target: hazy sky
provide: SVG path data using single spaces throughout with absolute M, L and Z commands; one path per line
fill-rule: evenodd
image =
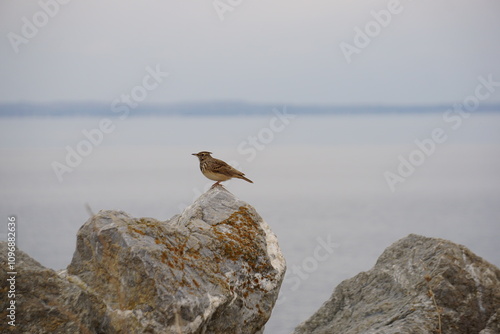
M 500 83 L 500 1 L 496 0 L 375 0 L 369 1 L 333 0 L 209 0 L 195 1 L 173 0 L 43 0 L 37 1 L 17 0 L 0 2 L 0 102 L 33 101 L 96 101 L 111 102 L 122 94 L 134 91 L 136 98 L 146 103 L 217 100 L 237 100 L 272 103 L 357 104 L 372 103 L 395 104 L 407 103 L 418 104 L 459 102 L 475 92 L 479 76 L 490 76 Z M 500 86 L 486 102 L 500 103 Z M 149 72 L 166 72 L 155 79 Z

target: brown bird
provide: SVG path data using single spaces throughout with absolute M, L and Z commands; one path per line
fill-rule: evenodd
M 200 162 L 200 169 L 204 176 L 211 180 L 218 181 L 211 186 L 220 185 L 220 182 L 226 181 L 232 178 L 237 178 L 242 179 L 248 182 L 252 183 L 254 182 L 244 176 L 245 174 L 237 170 L 222 160 L 216 159 L 211 156 L 211 152 L 204 151 L 200 152 L 191 154 L 197 156 Z

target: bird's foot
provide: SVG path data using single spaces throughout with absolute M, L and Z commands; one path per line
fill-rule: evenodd
M 220 181 L 218 181 L 212 185 L 210 189 L 215 188 L 213 187 L 221 186 L 222 187 L 222 185 L 220 183 Z

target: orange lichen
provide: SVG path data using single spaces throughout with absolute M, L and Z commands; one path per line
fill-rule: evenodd
M 134 232 L 142 235 L 146 235 L 147 234 L 143 231 L 135 228 L 129 225 L 128 228 L 130 230 Z
M 220 243 L 218 246 L 224 258 L 234 261 L 242 260 L 250 266 L 255 272 L 267 272 L 270 268 L 270 262 L 266 261 L 267 257 L 260 243 L 265 237 L 265 233 L 256 222 L 254 218 L 247 207 L 242 206 L 228 218 L 212 226 L 214 234 Z

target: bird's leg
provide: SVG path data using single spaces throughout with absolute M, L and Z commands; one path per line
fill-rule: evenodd
M 217 186 L 220 186 L 220 182 L 222 181 L 218 181 L 212 185 L 211 188 L 213 188 Z

